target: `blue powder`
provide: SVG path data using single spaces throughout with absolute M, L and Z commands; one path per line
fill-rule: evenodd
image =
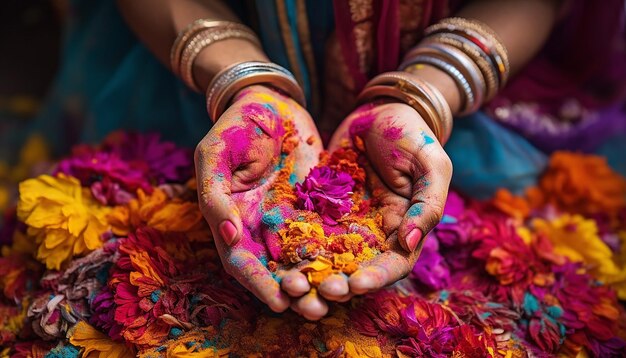
M 550 317 L 559 318 L 562 316 L 563 312 L 562 308 L 558 306 L 550 306 L 546 308 L 547 312 Z
M 458 222 L 459 221 L 455 218 L 451 216 L 447 215 L 443 215 L 441 222 L 441 223 L 446 224 L 453 224 Z
M 325 343 L 317 339 L 314 339 L 313 342 L 312 342 L 318 352 L 324 353 L 328 351 L 327 347 L 326 347 Z
M 421 133 L 422 137 L 423 135 L 425 145 L 431 144 L 435 142 L 434 139 L 427 134 L 423 131 Z
M 277 171 L 283 169 L 285 160 L 287 156 L 287 155 L 283 153 L 281 155 L 279 163 L 275 166 L 274 170 Z
M 490 312 L 485 312 L 480 315 L 481 319 L 483 319 L 483 320 L 488 318 L 493 314 Z
M 418 216 L 422 214 L 423 206 L 423 204 L 421 203 L 416 203 L 418 204 L 413 204 L 409 209 L 407 213 L 409 216 L 410 217 L 414 217 Z
M 274 208 L 269 211 L 263 214 L 262 218 L 262 222 L 273 232 L 278 232 L 280 225 L 284 224 L 284 219 L 279 209 L 278 208 Z
M 173 326 L 170 330 L 169 334 L 173 337 L 177 337 L 183 334 L 183 332 L 180 328 L 174 327 Z
M 162 293 L 161 290 L 156 290 L 152 292 L 150 296 L 151 301 L 154 303 L 158 302 L 159 299 Z
M 216 180 L 219 182 L 223 182 L 225 178 L 225 177 L 224 173 L 218 173 L 216 176 Z
M 60 344 L 48 352 L 45 356 L 45 358 L 79 358 L 80 350 L 76 347 L 70 344 L 64 345 Z
M 449 291 L 445 290 L 441 290 L 443 291 L 440 291 L 439 296 L 440 300 L 444 301 L 448 300 L 450 293 L 449 295 Z
M 527 315 L 531 315 L 538 310 L 539 310 L 539 303 L 536 297 L 531 294 L 527 292 L 526 291 L 523 302 L 523 307 Z
M 256 134 L 261 135 L 263 134 L 263 132 L 261 128 L 257 126 L 256 128 L 255 126 L 255 130 Z
M 266 103 L 267 104 L 263 104 L 263 107 L 269 110 L 275 115 L 277 114 L 277 112 L 275 108 L 270 104 Z
M 289 177 L 289 181 L 290 185 L 294 186 L 297 182 L 297 177 L 295 173 L 291 173 Z

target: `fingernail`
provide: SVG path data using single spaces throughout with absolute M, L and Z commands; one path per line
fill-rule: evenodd
M 221 235 L 226 244 L 230 246 L 233 242 L 237 234 L 237 230 L 235 226 L 232 222 L 228 220 L 224 220 L 219 226 L 220 235 Z
M 422 238 L 422 231 L 418 228 L 414 228 L 416 229 L 411 230 L 407 236 L 406 237 L 406 241 L 409 252 L 413 252 L 416 248 Z

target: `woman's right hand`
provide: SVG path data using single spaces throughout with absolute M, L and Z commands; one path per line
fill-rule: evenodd
M 265 86 L 255 85 L 241 91 L 231 105 L 197 146 L 195 156 L 199 201 L 202 212 L 210 227 L 225 270 L 277 313 L 283 311 L 291 304 L 289 296 L 300 297 L 311 289 L 305 276 L 296 270 L 277 272 L 278 277 L 282 278 L 282 287 L 265 265 L 271 259 L 266 243 L 267 230 L 262 230 L 262 204 L 279 170 L 286 122 L 291 121 L 297 132 L 296 138 L 297 144 L 291 153 L 295 160 L 294 175 L 300 182 L 317 163 L 323 146 L 315 125 L 307 111 L 290 98 Z M 312 299 L 306 295 L 292 303 L 293 308 L 308 318 L 318 318 L 326 313 L 327 307 L 320 297 Z

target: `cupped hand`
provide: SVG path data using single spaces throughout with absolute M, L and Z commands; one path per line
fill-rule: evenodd
M 441 220 L 452 173 L 451 161 L 434 135 L 420 115 L 411 107 L 402 103 L 380 103 L 361 106 L 345 119 L 332 137 L 329 148 L 331 152 L 341 147 L 350 146 L 362 152 L 367 160 L 366 168 L 370 190 L 381 206 L 384 230 L 388 238 L 389 249 L 363 265 L 347 279 L 321 283 L 320 294 L 330 300 L 337 299 L 337 292 L 344 292 L 348 289 L 353 294 L 362 294 L 379 289 L 404 277 L 411 271 L 418 257 L 425 235 Z
M 315 126 L 309 114 L 292 99 L 265 86 L 251 86 L 239 92 L 231 105 L 197 146 L 195 156 L 199 201 L 202 212 L 210 227 L 225 270 L 274 311 L 281 312 L 288 308 L 291 303 L 290 296 L 299 297 L 311 290 L 305 275 L 295 271 L 270 272 L 266 266 L 270 257 L 262 228 L 262 204 L 279 170 L 286 131 L 293 125 L 297 134 L 289 145 L 295 147 L 291 153 L 295 159 L 294 175 L 301 181 L 317 163 L 323 147 Z M 314 318 L 325 313 L 325 303 L 318 298 L 307 304 L 306 295 L 293 303 L 302 314 Z M 282 279 L 282 286 L 278 283 Z

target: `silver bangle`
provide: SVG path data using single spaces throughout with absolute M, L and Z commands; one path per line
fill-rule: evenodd
M 243 31 L 238 27 L 215 27 L 206 29 L 195 34 L 184 49 L 180 61 L 180 74 L 181 78 L 186 84 L 190 88 L 197 92 L 201 92 L 201 90 L 194 80 L 193 73 L 193 65 L 200 52 L 205 48 L 217 42 L 229 39 L 244 39 L 256 45 L 260 48 L 260 43 L 255 34 L 250 31 Z
M 477 111 L 482 106 L 486 92 L 486 87 L 485 80 L 480 70 L 473 60 L 459 49 L 445 44 L 433 43 L 424 46 L 433 49 L 441 53 L 458 66 L 457 69 L 463 73 L 469 81 L 474 97 L 474 102 L 468 104 L 459 114 L 464 115 L 469 114 Z
M 499 80 L 497 65 L 493 60 L 483 49 L 473 42 L 462 36 L 455 33 L 436 33 L 424 38 L 421 42 L 421 44 L 441 43 L 455 47 L 463 52 L 471 58 L 478 67 L 483 75 L 486 83 L 486 92 L 485 101 L 487 102 L 493 98 L 501 88 Z
M 453 79 L 463 94 L 463 102 L 461 107 L 464 109 L 473 105 L 476 101 L 472 90 L 470 84 L 462 73 L 454 66 L 438 58 L 425 55 L 419 55 L 409 59 L 401 64 L 399 69 L 403 71 L 412 66 L 422 64 L 432 65 L 446 73 Z
M 251 85 L 260 84 L 267 85 L 277 89 L 289 96 L 300 105 L 304 107 L 306 105 L 304 93 L 293 75 L 286 69 L 276 64 L 265 62 L 250 61 L 235 64 L 220 71 L 213 79 L 208 87 L 206 95 L 207 111 L 211 119 L 215 122 L 224 112 L 235 95 L 242 89 Z

